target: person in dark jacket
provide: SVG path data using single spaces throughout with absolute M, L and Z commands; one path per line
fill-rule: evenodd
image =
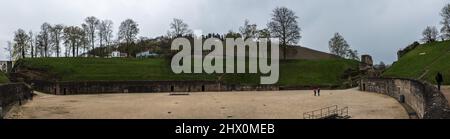
M 438 90 L 441 90 L 441 86 L 444 80 L 443 81 L 443 76 L 439 71 L 435 78 L 438 86 Z

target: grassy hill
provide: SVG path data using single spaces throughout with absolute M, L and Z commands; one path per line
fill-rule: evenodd
M 160 58 L 144 59 L 114 59 L 92 58 L 36 58 L 34 59 L 23 59 L 15 65 L 22 71 L 39 71 L 49 75 L 49 77 L 53 77 L 63 81 L 98 80 L 200 80 L 215 81 L 221 76 L 226 83 L 247 84 L 260 84 L 260 74 L 229 74 L 221 75 L 216 74 L 212 75 L 202 74 L 173 74 L 170 65 L 170 60 Z M 340 59 L 330 59 L 326 60 L 292 60 L 280 62 L 280 76 L 279 85 L 293 86 L 298 85 L 325 85 L 329 86 L 334 85 L 340 86 L 343 81 L 341 77 L 345 70 L 351 68 L 353 69 L 357 68 L 357 61 Z
M 445 84 L 450 85 L 450 41 L 446 41 L 442 42 L 436 42 L 427 44 L 423 44 L 419 46 L 413 50 L 409 52 L 402 57 L 387 70 L 382 76 L 389 77 L 400 77 L 416 79 L 421 79 L 426 80 L 433 83 L 436 83 L 434 78 L 437 72 L 441 72 L 444 76 Z
M 7 77 L 6 76 L 3 72 L 0 72 L 0 83 L 5 83 L 9 82 Z

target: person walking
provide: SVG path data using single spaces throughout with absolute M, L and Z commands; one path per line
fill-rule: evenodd
M 313 87 L 314 95 L 315 96 L 317 96 L 317 91 L 315 87 Z
M 321 90 L 319 86 L 317 89 L 317 93 L 319 97 L 320 95 L 320 90 Z
M 435 78 L 438 86 L 438 90 L 440 91 L 441 90 L 441 86 L 443 81 L 443 75 L 439 72 L 438 72 Z

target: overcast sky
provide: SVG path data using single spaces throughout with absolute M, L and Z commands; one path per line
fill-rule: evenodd
M 382 61 L 390 63 L 396 60 L 396 51 L 421 38 L 421 33 L 426 26 L 434 25 L 440 28 L 439 22 L 441 18 L 439 14 L 440 10 L 446 3 L 450 3 L 450 0 L 0 0 L 0 44 L 1 48 L 0 59 L 5 59 L 7 56 L 3 49 L 7 41 L 13 40 L 13 32 L 19 28 L 27 30 L 39 31 L 40 26 L 44 21 L 53 24 L 80 25 L 86 16 L 95 16 L 101 19 L 109 19 L 114 22 L 115 34 L 121 21 L 131 18 L 138 22 L 141 31 L 139 36 L 153 37 L 167 34 L 171 18 L 180 18 L 189 24 L 192 29 L 199 29 L 206 33 L 210 32 L 225 33 L 229 30 L 237 31 L 246 18 L 259 25 L 259 28 L 265 28 L 270 18 L 271 11 L 278 6 L 284 6 L 294 10 L 299 18 L 299 24 L 302 29 L 301 33 L 302 37 L 299 44 L 306 47 L 328 52 L 328 42 L 335 32 L 340 32 L 352 47 L 362 54 L 371 54 L 376 62 Z

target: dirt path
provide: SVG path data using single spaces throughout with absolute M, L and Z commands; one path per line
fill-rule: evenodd
M 406 119 L 409 117 L 403 107 L 394 99 L 380 94 L 360 92 L 355 89 L 346 90 L 322 91 L 321 97 L 314 97 L 311 91 L 281 91 L 259 92 L 222 92 L 192 93 L 187 96 L 171 96 L 167 93 L 145 94 L 114 94 L 92 95 L 56 96 L 40 93 L 30 102 L 19 108 L 15 109 L 10 113 L 9 118 L 36 119 L 180 119 L 194 119 L 194 118 L 207 119 L 303 119 L 303 113 L 332 105 L 338 105 L 341 107 L 348 106 L 351 117 L 357 119 Z

